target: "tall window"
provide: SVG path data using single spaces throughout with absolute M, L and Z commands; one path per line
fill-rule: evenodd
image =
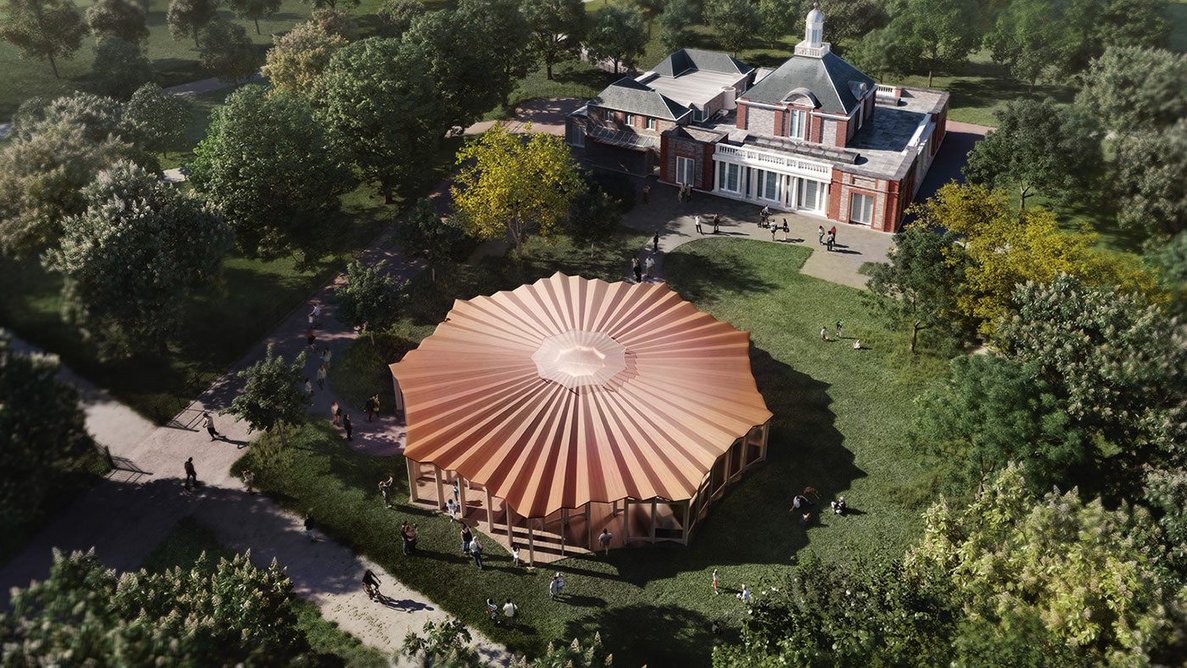
M 868 225 L 872 223 L 874 203 L 873 196 L 854 193 L 851 197 L 850 211 L 849 216 L 851 222 L 859 223 Z
M 807 115 L 805 111 L 799 110 L 792 110 L 789 115 L 789 137 L 799 139 L 804 139 L 806 135 Z
M 566 124 L 566 142 L 570 145 L 576 147 L 584 147 L 584 143 L 585 127 L 574 122 Z
M 823 190 L 819 182 L 808 179 L 799 179 L 799 208 L 814 211 L 819 211 L 823 208 L 820 201 Z
M 645 120 L 645 129 L 655 131 L 657 126 L 657 121 L 653 118 L 647 117 Z
M 676 182 L 679 184 L 692 184 L 694 173 L 694 163 L 693 159 L 679 156 L 676 159 Z
M 628 113 L 624 115 L 624 124 L 633 127 L 635 124 L 635 115 Z
M 718 187 L 722 190 L 735 193 L 740 192 L 740 173 L 741 169 L 739 165 L 731 163 L 719 163 L 719 180 Z
M 774 201 L 778 201 L 778 182 L 779 174 L 772 172 L 763 170 L 759 172 L 759 190 L 758 195 L 763 199 Z

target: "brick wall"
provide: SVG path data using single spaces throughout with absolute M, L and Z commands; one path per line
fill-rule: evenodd
M 770 109 L 758 108 L 751 108 L 748 113 L 748 130 L 753 133 L 763 135 L 776 135 L 775 115 L 775 111 Z

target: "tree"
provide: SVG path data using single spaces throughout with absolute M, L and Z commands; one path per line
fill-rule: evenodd
M 789 665 L 799 666 L 916 665 L 940 665 L 951 659 L 950 638 L 955 633 L 951 619 L 958 602 L 951 599 L 950 586 L 943 582 L 906 579 L 900 562 L 826 563 L 810 555 L 799 560 L 792 571 L 763 589 L 756 603 L 750 608 L 740 645 L 718 644 L 713 651 L 713 665 L 718 668 Z
M 12 131 L 13 136 L 27 139 L 33 137 L 47 128 L 59 123 L 78 127 L 87 141 L 101 142 L 115 135 L 120 135 L 120 124 L 122 116 L 122 105 L 116 100 L 109 97 L 81 92 L 52 99 L 37 108 L 30 106 L 19 112 Z
M 689 44 L 692 34 L 692 27 L 699 22 L 700 17 L 696 6 L 692 0 L 670 0 L 659 17 L 659 21 L 661 29 L 660 40 L 666 50 L 672 52 L 684 47 Z
M 316 10 L 326 9 L 337 10 L 344 10 L 357 7 L 361 4 L 361 0 L 304 0 L 311 3 Z
M 854 47 L 846 53 L 847 58 L 862 71 L 872 74 L 880 81 L 888 74 L 905 74 L 908 68 L 903 65 L 909 63 L 910 58 L 899 53 L 903 48 L 889 29 L 879 28 L 867 32 Z
M 1014 316 L 1003 322 L 997 337 L 1005 353 L 1058 393 L 1064 409 L 1080 428 L 1091 432 L 1108 453 L 1116 451 L 1105 474 L 1132 484 L 1143 466 L 1156 463 L 1178 438 L 1187 398 L 1187 347 L 1175 323 L 1165 316 L 1161 308 L 1136 295 L 1124 294 L 1114 287 L 1093 287 L 1063 274 L 1046 283 L 1033 282 L 1018 287 L 1013 299 L 1018 309 Z
M 365 265 L 356 259 L 348 264 L 345 283 L 337 291 L 338 315 L 346 322 L 361 331 L 383 327 L 394 319 L 403 282 L 392 276 L 385 261 L 380 261 L 372 265 Z
M 457 12 L 475 14 L 474 24 L 482 27 L 481 38 L 489 41 L 495 64 L 500 67 L 500 76 L 492 80 L 491 85 L 504 108 L 508 107 L 510 94 L 517 81 L 527 75 L 531 68 L 532 62 L 528 55 L 532 31 L 520 9 L 521 0 L 461 0 Z
M 614 65 L 614 73 L 618 75 L 621 64 L 633 69 L 637 60 L 644 52 L 647 41 L 647 36 L 643 28 L 642 15 L 630 6 L 611 5 L 603 9 L 588 36 L 586 46 L 591 56 L 597 60 L 611 60 Z
M 1187 79 L 1187 55 L 1164 50 L 1133 47 L 1109 47 L 1081 76 L 1082 85 L 1076 97 L 1076 105 L 1095 118 L 1102 129 L 1122 137 L 1131 133 L 1172 126 L 1180 119 L 1187 117 L 1187 91 L 1181 83 Z
M 885 3 L 880 0 L 850 0 L 842 3 L 833 2 L 824 4 L 823 8 L 826 13 L 827 35 L 833 44 L 851 41 L 862 37 L 871 31 L 885 27 L 889 21 L 886 7 L 892 3 Z M 803 18 L 817 4 L 817 0 L 796 0 L 790 7 L 789 11 L 792 18 L 791 32 L 796 33 L 803 23 L 796 24 L 795 18 Z
M 47 59 L 56 78 L 60 78 L 56 62 L 58 58 L 71 58 L 81 45 L 82 38 L 88 31 L 81 14 L 71 0 L 7 0 L 0 8 L 0 39 L 8 42 L 19 49 L 23 57 Z
M 1026 199 L 1038 191 L 1055 198 L 1076 188 L 1076 179 L 1101 161 L 1099 142 L 1075 129 L 1069 118 L 1049 98 L 1042 101 L 1019 99 L 1008 103 L 994 114 L 1000 124 L 974 147 L 963 170 L 969 181 L 999 188 L 1013 187 L 1018 194 L 1020 210 L 1025 208 Z
M 396 40 L 374 38 L 350 44 L 335 54 L 323 77 L 324 95 L 320 118 L 329 135 L 332 146 L 351 161 L 369 179 L 377 183 L 386 203 L 392 203 L 395 184 L 412 177 L 436 150 L 444 122 L 433 85 L 426 73 L 430 69 L 424 54 L 419 48 Z
M 250 19 L 253 21 L 257 35 L 261 34 L 259 23 L 259 19 L 274 15 L 280 8 L 281 4 L 281 0 L 230 0 L 229 5 L 240 18 Z
M 204 69 L 218 77 L 221 81 L 232 83 L 244 82 L 256 74 L 259 64 L 255 48 L 243 27 L 218 18 L 203 27 L 198 34 L 199 50 L 199 61 Z
M 283 91 L 268 92 L 263 86 L 249 85 L 234 92 L 215 111 L 206 136 L 194 150 L 190 181 L 197 192 L 221 209 L 234 231 L 239 248 L 250 257 L 277 258 L 299 250 L 309 262 L 325 250 L 324 238 L 340 207 L 340 197 L 354 188 L 354 179 L 330 146 L 326 133 L 315 119 L 310 102 L 299 96 Z
M 717 41 L 722 48 L 735 54 L 753 40 L 755 35 L 759 33 L 762 27 L 763 20 L 750 0 L 714 0 L 705 7 L 705 18 L 715 34 Z
M 68 121 L 60 120 L 39 124 L 35 132 L 18 134 L 8 140 L 0 150 L 0 247 L 9 256 L 20 256 L 42 250 L 61 236 L 63 219 L 86 209 L 86 202 L 80 191 L 90 182 L 94 174 L 121 159 L 126 159 L 135 155 L 135 148 L 115 137 L 96 142 L 87 138 L 83 126 Z
M 405 220 L 397 226 L 396 231 L 403 252 L 425 258 L 435 281 L 435 271 L 439 265 L 455 256 L 465 240 L 465 233 L 457 226 L 447 219 L 442 218 L 428 198 L 421 198 L 416 204 Z
M 318 97 L 319 78 L 328 66 L 334 54 L 349 42 L 341 36 L 327 31 L 321 26 L 313 22 L 304 22 L 280 37 L 274 37 L 274 46 L 266 53 L 266 62 L 262 70 L 263 75 L 269 79 L 274 88 L 291 93 L 302 94 L 312 98 Z
M 105 37 L 99 42 L 92 70 L 99 90 L 105 94 L 120 98 L 126 98 L 138 88 L 151 80 L 153 75 L 152 67 L 139 44 L 114 37 Z
M 6 473 L 0 477 L 0 527 L 5 537 L 40 518 L 51 500 L 66 489 L 74 477 L 84 473 L 95 458 L 95 444 L 86 429 L 84 415 L 73 387 L 56 379 L 59 368 L 58 360 L 51 356 L 21 354 L 12 349 L 11 337 L 0 329 L 0 466 Z
M 622 211 L 618 202 L 613 198 L 592 178 L 587 175 L 583 175 L 584 186 L 573 199 L 565 224 L 566 231 L 575 241 L 591 243 L 609 238 L 620 225 L 622 218 Z
M 348 41 L 353 41 L 357 36 L 358 27 L 350 14 L 343 10 L 330 8 L 320 8 L 315 10 L 310 14 L 309 22 L 316 24 L 329 33 L 340 36 Z
M 504 100 L 514 83 L 500 62 L 496 42 L 507 38 L 493 33 L 488 24 L 494 18 L 474 2 L 462 2 L 456 10 L 431 12 L 416 19 L 402 38 L 404 42 L 420 51 L 427 60 L 427 71 L 423 75 L 433 82 L 436 98 L 440 107 L 442 131 L 452 127 L 467 127 Z M 467 49 L 457 49 L 458 42 L 467 44 Z
M 414 632 L 409 632 L 406 636 L 400 651 L 401 658 L 417 660 L 422 666 L 448 666 L 452 668 L 478 668 L 484 664 L 475 649 L 471 646 L 472 636 L 464 623 L 453 617 L 438 623 L 426 622 L 422 629 L 423 637 Z
M 219 215 L 208 206 L 186 196 L 130 162 L 121 162 L 98 174 L 93 182 L 82 191 L 88 205 L 86 211 L 65 221 L 61 243 L 46 254 L 49 267 L 63 274 L 63 315 L 97 343 L 103 357 L 128 356 L 145 348 L 161 350 L 180 325 L 187 294 L 212 283 L 220 274 L 223 256 L 231 245 L 231 233 Z
M 1078 25 L 1066 14 L 1084 10 L 1083 3 L 1076 7 L 1046 0 L 1011 0 L 998 15 L 993 30 L 985 36 L 984 41 L 996 63 L 1006 65 L 1015 78 L 1028 84 L 1031 93 L 1039 80 L 1056 80 L 1073 74 L 1076 58 L 1084 47 L 1083 41 L 1089 37 L 1077 29 Z
M 594 637 L 584 644 L 578 638 L 567 644 L 550 642 L 547 650 L 535 659 L 530 661 L 520 656 L 510 664 L 514 668 L 610 668 L 613 664 L 613 656 L 604 652 L 600 633 L 595 632 Z
M 381 21 L 380 34 L 384 37 L 400 37 L 409 29 L 416 18 L 428 12 L 428 8 L 423 0 L 385 0 L 377 13 Z M 525 12 L 527 9 L 527 3 L 525 3 Z
M 956 295 L 959 290 L 964 259 L 955 234 L 918 225 L 911 225 L 895 236 L 895 243 L 888 262 L 876 264 L 871 272 L 868 286 L 870 293 L 869 300 L 877 311 L 897 326 L 909 326 L 911 333 L 910 352 L 915 353 L 919 331 L 951 327 L 958 318 L 956 314 Z
M 160 154 L 178 148 L 184 140 L 186 121 L 189 116 L 189 104 L 181 97 L 167 93 L 155 83 L 149 83 L 138 88 L 124 106 L 120 127 L 121 134 L 132 139 L 142 150 L 155 154 Z
M 173 39 L 178 40 L 190 35 L 195 41 L 195 46 L 200 48 L 199 34 L 203 28 L 216 18 L 219 4 L 219 0 L 171 0 L 166 15 L 166 21 Z
M 313 654 L 298 625 L 291 580 L 274 560 L 267 569 L 255 569 L 246 553 L 212 562 L 204 553 L 188 571 L 177 567 L 157 574 L 143 570 L 119 575 L 102 565 L 93 552 L 64 555 L 56 549 L 48 578 L 14 593 L 11 612 L 0 616 L 0 635 L 5 663 L 16 665 L 55 665 L 116 663 L 123 665 L 221 665 L 304 664 L 312 660 Z
M 248 423 L 250 431 L 276 432 L 282 443 L 286 443 L 285 425 L 299 422 L 304 416 L 308 401 L 302 385 L 307 379 L 304 369 L 306 356 L 304 351 L 298 354 L 291 364 L 282 356 L 275 353 L 273 346 L 269 343 L 264 359 L 237 373 L 238 377 L 246 379 L 244 388 L 232 401 L 228 412 Z
M 574 159 L 560 138 L 542 134 L 531 134 L 524 140 L 497 125 L 457 152 L 457 163 L 461 169 L 451 191 L 457 211 L 473 236 L 488 239 L 510 235 L 518 252 L 527 236 L 536 230 L 545 235 L 568 215 L 571 205 L 584 187 Z
M 101 41 L 105 37 L 112 37 L 136 44 L 150 35 L 146 23 L 146 12 L 143 6 L 130 0 L 98 0 L 85 11 L 86 20 L 92 34 Z
M 1115 511 L 1106 510 L 1098 500 L 1083 502 L 1075 491 L 1037 498 L 1030 493 L 1018 467 L 1007 467 L 965 510 L 953 510 L 942 499 L 924 514 L 924 535 L 905 557 L 906 573 L 920 580 L 950 583 L 965 617 L 987 621 L 979 629 L 995 635 L 1010 628 L 1005 622 L 1022 616 L 1040 621 L 1058 644 L 1076 655 L 1075 663 L 1146 664 L 1182 627 L 1187 588 L 1174 580 L 1161 563 L 1163 551 L 1150 536 L 1151 520 L 1145 512 L 1124 507 Z
M 1004 193 L 976 185 L 949 184 L 941 188 L 931 200 L 910 210 L 929 227 L 945 229 L 965 237 L 965 254 L 968 260 L 956 302 L 961 315 L 976 326 L 985 337 L 993 336 L 998 323 L 1012 311 L 1015 286 L 1031 281 L 1047 284 L 1062 272 L 1097 285 L 1118 285 L 1126 292 L 1149 294 L 1157 293 L 1153 275 L 1118 256 L 1096 249 L 1096 234 L 1085 232 L 1066 232 L 1060 229 L 1055 214 L 1040 208 L 1014 211 Z
M 1089 25 L 1093 38 L 1088 43 L 1092 49 L 1087 55 L 1090 59 L 1100 55 L 1099 48 L 1127 45 L 1133 46 L 1166 48 L 1172 28 L 1168 19 L 1172 12 L 1168 0 L 1101 0 L 1097 15 Z
M 790 33 L 794 33 L 797 25 L 797 20 L 803 17 L 804 13 L 797 13 L 795 6 L 782 0 L 759 0 L 756 6 L 756 11 L 759 21 L 758 25 L 760 34 L 766 42 L 773 46 L 778 45 L 779 41 Z
M 530 48 L 534 56 L 544 63 L 548 80 L 553 80 L 553 66 L 559 62 L 575 56 L 586 30 L 586 16 L 583 2 L 579 0 L 525 0 L 521 8 L 530 31 Z
M 911 69 L 927 70 L 929 88 L 936 70 L 949 69 L 965 60 L 977 43 L 975 5 L 968 0 L 901 0 L 899 13 L 894 14 L 887 28 L 895 42 L 899 44 L 898 54 Z
M 910 438 L 913 445 L 928 453 L 937 466 L 937 477 L 946 482 L 957 497 L 973 491 L 982 492 L 988 479 L 1014 461 L 1024 466 L 1030 490 L 1039 494 L 1053 486 L 1097 482 L 1095 452 L 1091 438 L 1067 415 L 1065 405 L 1045 381 L 1035 378 L 1018 363 L 992 355 L 956 357 L 950 365 L 948 376 L 916 398 Z
M 1151 239 L 1165 240 L 1187 229 L 1187 117 L 1174 125 L 1161 130 L 1148 130 L 1131 135 L 1123 142 L 1117 144 L 1115 189 L 1119 198 L 1118 207 L 1118 220 L 1129 229 L 1141 231 Z

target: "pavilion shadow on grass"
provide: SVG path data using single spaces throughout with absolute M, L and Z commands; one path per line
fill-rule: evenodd
M 668 541 L 686 544 L 712 504 L 766 456 L 770 414 L 754 382 L 749 359 L 749 335 L 702 312 L 664 285 L 613 283 L 558 274 L 516 289 L 456 303 L 448 316 L 420 346 L 391 367 L 398 408 L 402 408 L 408 425 L 405 451 L 411 502 L 441 510 L 457 488 L 463 518 L 506 545 L 518 544 L 531 563 L 599 549 L 598 537 L 605 528 L 613 535 L 611 546 Z

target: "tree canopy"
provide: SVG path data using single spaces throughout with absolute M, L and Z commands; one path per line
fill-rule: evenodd
M 871 272 L 868 285 L 872 303 L 876 310 L 897 326 L 908 326 L 911 332 L 910 351 L 915 353 L 919 331 L 952 327 L 956 318 L 956 301 L 965 260 L 955 234 L 921 225 L 911 225 L 895 236 L 894 244 L 888 262 L 876 264 Z
M 125 135 L 133 138 L 138 147 L 152 154 L 160 154 L 176 148 L 184 141 L 186 119 L 189 113 L 189 105 L 183 98 L 167 93 L 156 83 L 148 83 L 138 88 L 124 106 L 121 121 L 121 132 Z
M 161 348 L 180 324 L 186 296 L 219 278 L 223 256 L 231 244 L 231 234 L 219 215 L 201 202 L 192 199 L 130 162 L 120 162 L 100 173 L 81 193 L 88 204 L 84 212 L 65 221 L 61 243 L 47 253 L 49 266 L 63 275 L 63 315 L 96 342 L 103 356 L 127 356 L 138 350 Z
M 199 61 L 203 68 L 224 82 L 239 83 L 250 79 L 257 71 L 259 64 L 255 48 L 243 27 L 217 17 L 198 31 Z
M 151 81 L 153 74 L 152 67 L 140 44 L 115 37 L 104 37 L 98 44 L 92 70 L 96 83 L 96 88 L 104 94 L 125 99 L 141 86 Z
M 258 20 L 273 15 L 279 10 L 283 0 L 229 0 L 229 5 L 239 17 L 249 19 L 253 21 L 257 36 L 261 34 Z
M 88 30 L 81 13 L 71 0 L 6 0 L 0 7 L 0 40 L 7 41 L 20 50 L 23 56 L 31 58 L 45 58 L 50 64 L 55 78 L 60 78 L 57 66 L 57 58 L 72 58 L 81 45 L 81 40 Z
M 262 70 L 274 88 L 314 99 L 318 97 L 320 76 L 328 66 L 334 54 L 348 43 L 344 37 L 328 31 L 317 22 L 309 21 L 299 24 L 281 37 L 274 37 L 274 46 L 266 53 L 266 62 Z
M 586 30 L 586 14 L 582 0 L 524 0 L 522 9 L 526 23 L 530 30 L 530 47 L 532 54 L 545 65 L 547 79 L 553 80 L 553 67 L 556 63 L 574 56 L 577 52 Z
M 1187 116 L 1174 125 L 1163 129 L 1152 129 L 1132 134 L 1116 146 L 1116 174 L 1115 187 L 1118 197 L 1118 221 L 1127 228 L 1140 231 L 1152 239 L 1165 240 L 1187 229 Z
M 584 187 L 573 156 L 560 138 L 543 134 L 529 134 L 525 139 L 510 133 L 500 126 L 496 126 L 458 151 L 457 160 L 460 170 L 451 192 L 459 216 L 473 236 L 486 239 L 510 236 L 518 252 L 527 236 L 534 231 L 546 234 L 569 213 L 571 204 Z
M 83 474 L 96 457 L 95 445 L 85 426 L 85 419 L 74 387 L 58 380 L 59 362 L 52 356 L 22 354 L 15 351 L 8 333 L 0 329 L 0 467 L 5 473 L 0 478 L 0 530 L 6 539 L 18 528 L 28 526 L 42 516 L 48 503 L 76 476 Z
M 900 46 L 895 52 L 910 69 L 927 71 L 929 88 L 936 70 L 949 70 L 958 64 L 964 62 L 977 43 L 976 23 L 977 13 L 975 4 L 969 0 L 902 0 L 887 27 L 894 41 Z
M 354 188 L 354 177 L 342 164 L 306 98 L 282 90 L 269 93 L 263 86 L 251 85 L 236 90 L 214 111 L 207 135 L 194 150 L 190 179 L 195 190 L 221 209 L 234 231 L 239 248 L 250 257 L 278 258 L 299 250 L 307 262 L 319 257 L 328 247 L 326 236 L 331 235 L 341 196 Z
M 690 0 L 670 0 L 658 18 L 661 30 L 660 40 L 666 50 L 672 52 L 684 47 L 689 44 L 693 26 L 698 23 L 700 18 L 697 6 Z
M 1187 89 L 1181 83 L 1187 80 L 1187 55 L 1160 49 L 1125 46 L 1115 46 L 1105 50 L 1081 76 L 1081 86 L 1076 98 L 1076 105 L 1094 118 L 1102 129 L 1123 136 L 1133 132 L 1169 127 L 1187 116 Z
M 383 327 L 397 316 L 396 307 L 400 295 L 401 283 L 389 272 L 386 262 L 382 260 L 373 264 L 364 264 L 356 259 L 348 264 L 345 283 L 337 289 L 338 316 L 351 326 L 361 329 L 374 329 Z
M 251 431 L 277 431 L 283 441 L 285 437 L 283 426 L 303 420 L 308 401 L 303 388 L 306 378 L 305 367 L 306 355 L 304 351 L 298 354 L 291 363 L 275 352 L 272 345 L 268 345 L 265 358 L 236 374 L 246 381 L 241 392 L 235 396 L 228 411 L 248 424 Z
M 176 568 L 156 574 L 142 570 L 119 575 L 103 566 L 93 552 L 64 555 L 56 550 L 48 578 L 15 593 L 11 611 L 0 616 L 0 651 L 6 665 L 64 665 L 105 662 L 123 665 L 224 665 L 301 664 L 310 660 L 312 652 L 298 626 L 291 581 L 275 560 L 266 570 L 253 567 L 247 554 L 212 562 L 204 553 L 191 569 Z
M 424 0 L 384 0 L 377 13 L 381 21 L 380 30 L 380 36 L 399 38 L 408 30 L 415 19 L 429 11 Z
M 411 177 L 431 158 L 447 125 L 432 82 L 426 74 L 430 67 L 424 52 L 416 46 L 392 39 L 372 38 L 348 45 L 335 54 L 323 77 L 324 95 L 319 116 L 329 135 L 332 147 L 346 157 L 369 179 L 379 184 L 379 191 L 391 204 L 395 184 Z
M 714 0 L 706 4 L 704 9 L 705 19 L 715 34 L 718 42 L 722 48 L 735 54 L 753 40 L 763 27 L 763 18 L 750 0 Z
M 644 52 L 647 41 L 647 34 L 644 27 L 642 14 L 636 9 L 628 5 L 609 5 L 600 12 L 587 37 L 587 47 L 592 57 L 613 62 L 615 75 L 619 72 L 620 66 L 624 65 L 632 69 L 637 60 Z
M 166 21 L 173 39 L 178 40 L 188 36 L 194 38 L 195 46 L 199 46 L 199 32 L 216 17 L 219 4 L 219 0 L 171 0 L 166 15 Z
M 131 0 L 98 0 L 87 9 L 85 15 L 91 32 L 96 38 L 115 37 L 128 42 L 138 42 L 147 38 L 150 34 L 146 24 L 146 13 L 144 7 Z

